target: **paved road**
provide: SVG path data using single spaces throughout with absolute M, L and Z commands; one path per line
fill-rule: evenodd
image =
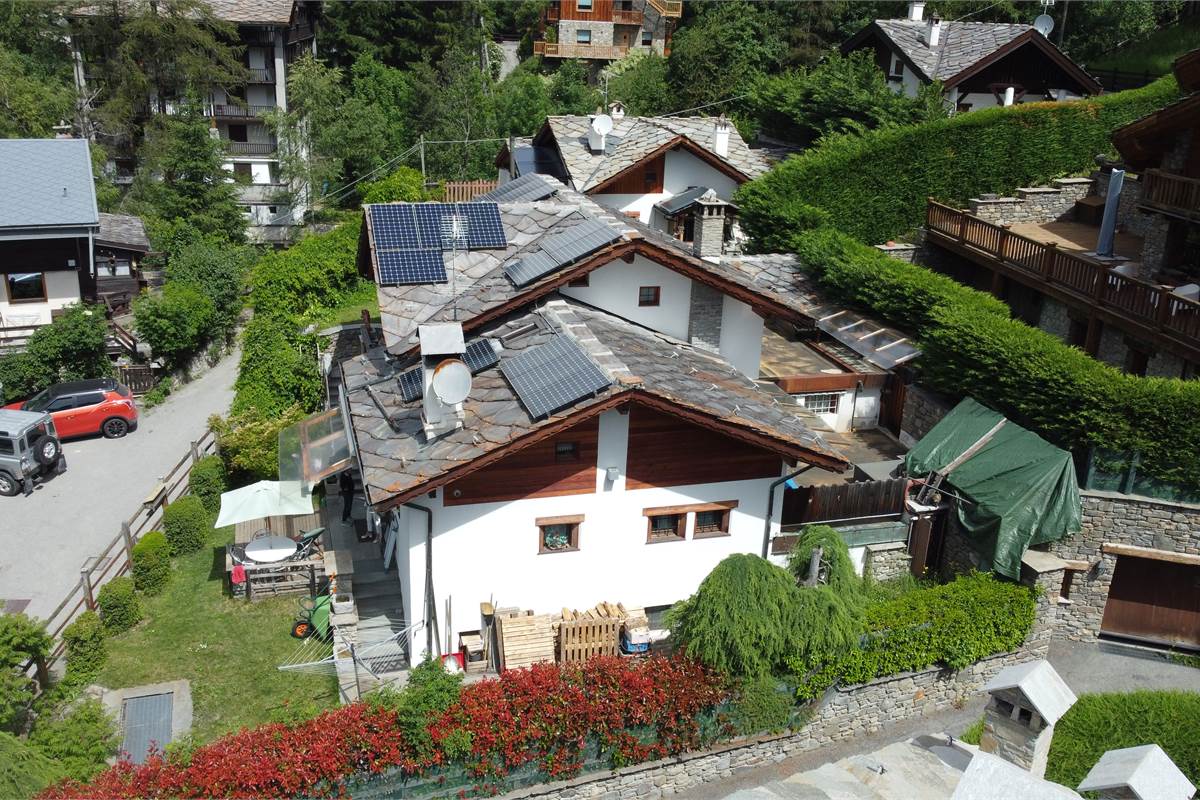
M 202 436 L 209 415 L 227 413 L 233 394 L 232 387 L 240 354 L 235 351 L 208 373 L 183 387 L 160 406 L 142 414 L 138 430 L 122 439 L 108 440 L 98 436 L 63 443 L 69 467 L 65 473 L 41 485 L 28 497 L 0 498 L 0 600 L 30 600 L 26 612 L 36 617 L 49 614 L 78 581 L 80 568 L 88 557 L 95 555 L 119 532 L 121 522 L 130 517 L 154 486 L 186 452 L 190 442 Z

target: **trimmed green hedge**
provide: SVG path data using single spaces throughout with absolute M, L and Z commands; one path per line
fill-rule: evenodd
M 200 500 L 194 496 L 189 495 L 180 498 L 166 507 L 163 512 L 163 528 L 165 536 L 170 546 L 171 554 L 175 556 L 197 551 L 204 545 L 212 528 L 212 520 Z
M 169 580 L 171 573 L 170 546 L 163 531 L 150 531 L 132 548 L 131 569 L 135 588 L 147 595 L 155 595 L 161 592 Z
M 941 665 L 957 670 L 994 654 L 1018 649 L 1034 623 L 1037 599 L 1028 587 L 994 578 L 990 573 L 972 573 L 947 584 L 915 590 L 896 599 L 868 608 L 866 615 L 867 636 L 863 645 L 818 664 L 795 658 L 790 665 L 803 678 L 797 695 L 802 699 L 815 698 L 834 682 L 846 685 L 866 682 L 876 678 Z
M 141 609 L 136 593 L 133 579 L 129 577 L 118 577 L 103 585 L 97 596 L 97 603 L 105 629 L 111 633 L 121 633 L 133 627 L 141 618 Z
M 105 632 L 99 616 L 94 611 L 85 611 L 63 630 L 63 639 L 66 645 L 67 667 L 67 678 L 85 681 L 97 674 L 106 659 Z
M 219 456 L 212 455 L 199 459 L 192 467 L 189 473 L 189 490 L 191 494 L 199 498 L 206 509 L 211 515 L 219 512 L 221 494 L 227 490 L 227 476 L 224 463 Z
M 985 109 L 915 126 L 882 128 L 860 135 L 832 137 L 739 189 L 736 200 L 742 225 L 761 252 L 790 250 L 790 237 L 797 228 L 814 227 L 813 207 L 824 212 L 833 226 L 873 245 L 913 230 L 923 222 L 927 196 L 958 205 L 985 192 L 1009 193 L 1018 187 L 1043 184 L 1056 177 L 1091 169 L 1097 154 L 1113 152 L 1109 136 L 1115 129 L 1176 100 L 1179 88 L 1170 76 L 1143 88 L 1077 101 L 1022 104 L 1006 108 Z

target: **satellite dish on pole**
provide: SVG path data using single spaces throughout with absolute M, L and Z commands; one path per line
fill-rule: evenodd
M 1033 24 L 1034 27 L 1042 36 L 1047 37 L 1053 29 L 1055 24 L 1053 18 L 1047 14 L 1040 14 L 1035 20 Z
M 436 366 L 432 380 L 432 387 L 433 391 L 441 402 L 447 405 L 456 405 L 463 402 L 470 393 L 472 382 L 471 372 L 463 361 L 456 359 L 449 359 Z

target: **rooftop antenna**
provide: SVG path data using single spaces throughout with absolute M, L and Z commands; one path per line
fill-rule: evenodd
M 457 213 L 442 216 L 442 233 L 443 246 L 449 248 L 451 256 L 449 270 L 453 321 L 459 321 L 457 304 L 456 275 L 455 261 L 460 251 L 467 249 L 468 239 L 468 221 L 467 216 Z

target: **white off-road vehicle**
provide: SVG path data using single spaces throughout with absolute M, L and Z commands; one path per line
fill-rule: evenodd
M 47 413 L 0 409 L 0 496 L 14 496 L 22 492 L 32 494 L 35 481 L 66 471 L 66 462 L 51 416 Z

